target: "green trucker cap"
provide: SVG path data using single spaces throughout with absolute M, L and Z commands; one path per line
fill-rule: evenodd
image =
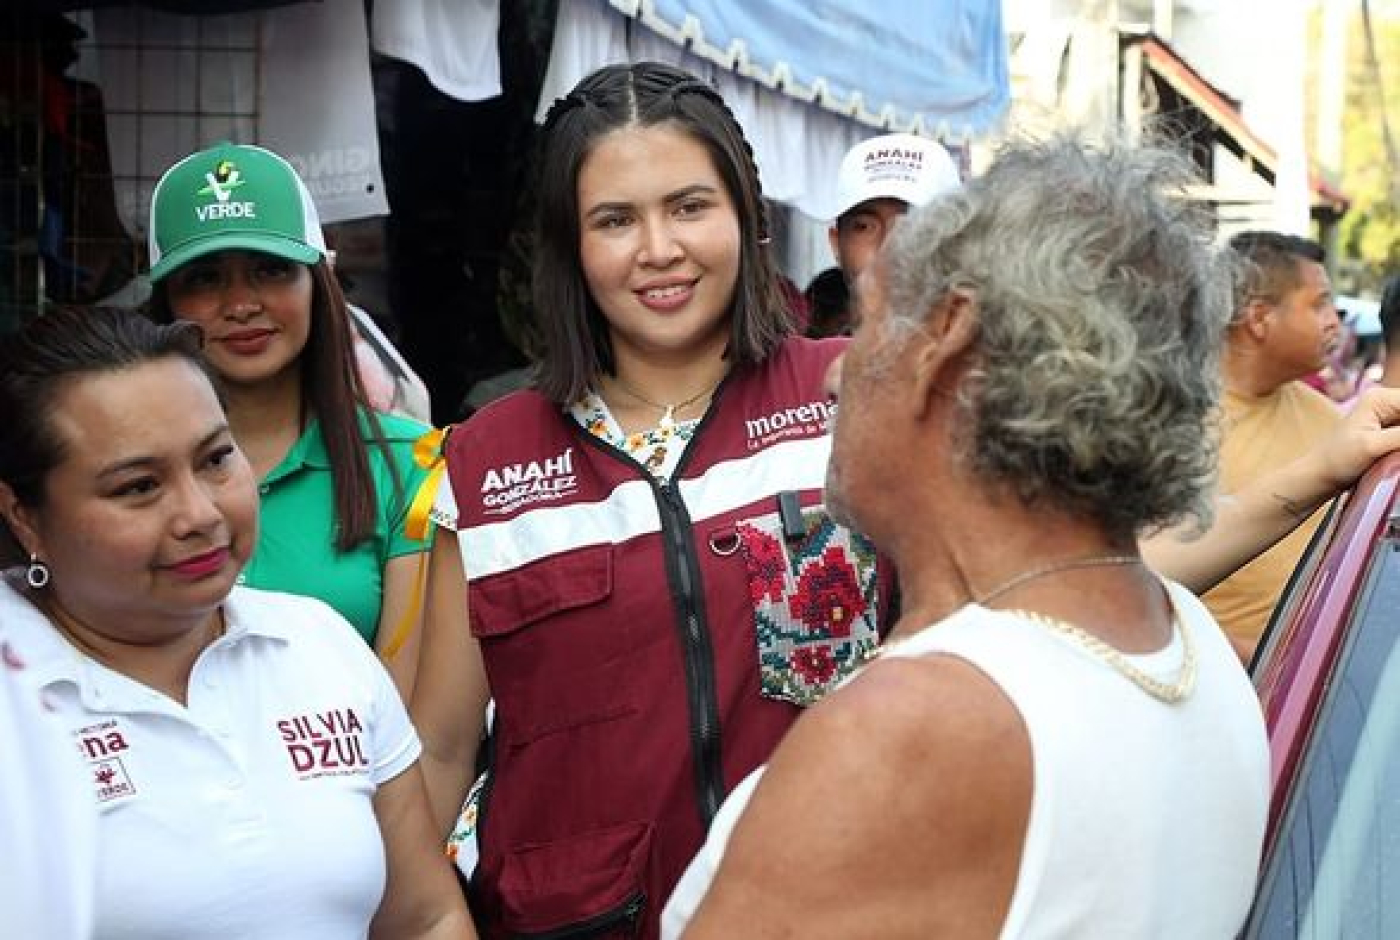
M 154 283 L 188 262 L 217 251 L 239 249 L 261 252 L 304 264 L 313 264 L 325 257 L 326 249 L 318 215 L 309 192 L 292 166 L 279 155 L 258 146 L 221 143 L 184 158 L 165 172 L 152 194 L 149 231 L 150 279 Z

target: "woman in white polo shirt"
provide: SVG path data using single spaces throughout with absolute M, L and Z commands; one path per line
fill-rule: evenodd
M 59 311 L 42 316 L 0 344 L 0 518 L 21 564 L 0 581 L 0 621 L 27 653 L 27 667 L 86 764 L 84 778 L 99 806 L 95 936 L 143 938 L 321 938 L 474 936 L 462 897 L 432 831 L 418 763 L 419 742 L 386 670 L 345 620 L 319 600 L 234 586 L 257 538 L 257 495 L 248 463 L 234 442 L 199 351 L 199 330 L 187 324 L 161 326 L 119 310 Z

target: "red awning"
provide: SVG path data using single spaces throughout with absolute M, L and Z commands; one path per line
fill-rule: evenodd
M 1276 181 L 1279 158 L 1275 149 L 1260 138 L 1248 127 L 1236 103 L 1204 78 L 1169 46 L 1153 35 L 1127 37 L 1127 43 L 1140 45 L 1145 66 L 1209 119 L 1214 126 L 1218 139 L 1272 185 Z M 1308 179 L 1312 207 L 1340 215 L 1347 210 L 1350 200 L 1344 193 L 1327 183 L 1315 167 L 1309 166 Z

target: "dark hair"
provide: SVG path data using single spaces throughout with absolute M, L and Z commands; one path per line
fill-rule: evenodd
M 1276 302 L 1285 294 L 1299 286 L 1302 281 L 1298 261 L 1325 263 L 1325 253 L 1321 245 L 1307 238 L 1270 231 L 1251 230 L 1238 233 L 1230 238 L 1228 245 L 1243 262 L 1237 287 L 1234 313 L 1237 318 L 1252 298 L 1259 297 Z
M 1393 276 L 1386 281 L 1379 306 L 1378 313 L 1387 356 L 1400 351 L 1400 276 Z
M 814 337 L 841 335 L 849 332 L 850 322 L 851 291 L 845 273 L 838 267 L 829 267 L 815 275 L 804 291 L 809 306 L 810 324 L 807 334 Z
M 149 362 L 175 357 L 186 359 L 216 383 L 201 351 L 203 335 L 198 327 L 190 323 L 158 324 L 132 312 L 114 307 L 59 306 L 31 320 L 21 329 L 0 339 L 0 476 L 21 503 L 32 506 L 43 504 L 45 477 L 65 459 L 65 442 L 52 423 L 54 401 L 63 387 L 75 378 L 124 370 Z M 0 559 L 19 558 L 18 549 L 6 527 L 4 540 L 0 540 Z
M 337 529 L 336 546 L 345 552 L 374 536 L 377 512 L 376 495 L 360 421 L 369 423 L 369 436 L 381 450 L 390 469 L 396 491 L 402 484 L 376 413 L 369 403 L 356 367 L 353 326 L 341 288 L 329 265 L 324 260 L 310 267 L 313 285 L 308 341 L 301 354 L 300 380 L 303 408 L 318 420 L 332 474 Z M 155 283 L 148 307 L 150 315 L 160 323 L 177 320 L 169 301 L 167 277 Z
M 536 224 L 537 247 L 533 269 L 533 299 L 543 344 L 537 382 L 543 394 L 562 405 L 578 400 L 598 373 L 611 371 L 615 366 L 606 322 L 587 288 L 579 259 L 580 232 L 577 181 L 580 169 L 599 139 L 611 131 L 628 126 L 650 127 L 671 122 L 705 146 L 734 204 L 740 227 L 740 255 L 726 356 L 736 363 L 763 361 L 794 328 L 779 289 L 776 265 L 768 247 L 770 227 L 753 152 L 734 116 L 715 88 L 681 69 L 655 62 L 605 66 L 583 78 L 568 95 L 555 101 L 544 122 Z

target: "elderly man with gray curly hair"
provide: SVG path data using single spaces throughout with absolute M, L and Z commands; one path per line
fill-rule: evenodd
M 904 610 L 881 654 L 798 721 L 767 766 L 736 787 L 667 909 L 666 930 L 689 938 L 844 937 L 1234 936 L 1249 910 L 1268 807 L 1268 752 L 1258 700 L 1230 643 L 1194 594 L 1145 567 L 1136 545 L 1139 533 L 1211 513 L 1219 346 L 1229 313 L 1230 272 L 1198 207 L 1180 197 L 1193 175 L 1179 156 L 1151 147 L 1097 146 L 1068 137 L 1006 146 L 983 175 L 905 217 L 861 287 L 861 318 L 845 366 L 827 493 L 832 506 L 891 555 L 901 576 Z

